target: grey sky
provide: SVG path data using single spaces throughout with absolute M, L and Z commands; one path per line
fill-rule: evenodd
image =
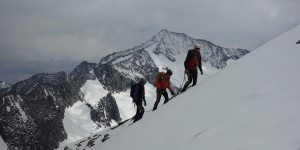
M 102 57 L 110 53 L 127 49 L 142 43 L 148 40 L 162 29 L 166 29 L 176 32 L 184 33 L 194 38 L 201 39 L 205 39 L 223 47 L 244 48 L 251 50 L 280 34 L 299 24 L 300 24 L 300 0 L 86 0 L 0 0 L 0 79 L 12 83 L 29 77 L 37 73 L 53 73 L 61 71 L 65 71 L 68 73 L 72 70 L 82 61 L 94 62 L 98 63 Z

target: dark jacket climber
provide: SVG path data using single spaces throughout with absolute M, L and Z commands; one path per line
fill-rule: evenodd
M 133 101 L 137 107 L 136 113 L 134 117 L 134 121 L 132 122 L 135 122 L 139 120 L 143 117 L 144 111 L 145 111 L 143 106 L 142 104 L 144 101 L 144 106 L 146 106 L 145 94 L 145 90 L 144 85 L 146 84 L 146 80 L 145 79 L 141 79 L 139 83 L 137 83 L 134 85 L 133 86 L 131 90 L 132 90 L 131 92 L 131 96 L 133 99 Z
M 185 84 L 181 92 L 184 92 L 187 88 L 189 84 L 193 81 L 193 87 L 195 84 L 196 86 L 198 73 L 197 70 L 198 67 L 202 75 L 203 75 L 202 62 L 201 54 L 200 51 L 200 47 L 196 45 L 195 45 L 193 49 L 189 50 L 185 61 L 184 64 L 185 69 L 185 73 L 186 73 L 188 77 L 188 81 Z

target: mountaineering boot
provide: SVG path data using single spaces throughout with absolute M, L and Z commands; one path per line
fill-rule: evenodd
M 185 92 L 187 87 L 187 85 L 184 85 L 184 86 L 181 91 L 181 93 Z
M 155 111 L 157 109 L 158 103 L 156 101 L 155 103 L 152 111 Z
M 151 110 L 154 111 L 158 108 L 156 107 L 155 107 Z
M 165 100 L 163 104 L 165 104 L 170 100 Z

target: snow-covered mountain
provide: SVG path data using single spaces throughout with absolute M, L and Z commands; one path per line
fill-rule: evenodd
M 294 43 L 299 39 L 300 31 L 300 25 L 270 41 L 224 69 L 213 75 L 194 87 L 190 88 L 184 93 L 176 97 L 165 105 L 161 106 L 154 112 L 147 112 L 141 120 L 131 125 L 132 121 L 123 122 L 115 127 L 92 135 L 60 149 L 76 149 L 95 150 L 99 149 L 108 150 L 124 149 L 125 150 L 164 150 L 168 149 L 177 150 L 181 150 L 185 149 L 194 150 L 202 149 L 207 150 L 295 150 L 300 149 L 300 108 L 299 110 L 300 102 L 300 77 L 299 65 L 300 63 L 300 46 Z
M 119 71 L 130 76 L 145 76 L 145 73 L 146 72 L 151 72 L 153 71 L 144 71 L 145 68 L 136 68 L 136 66 L 142 66 L 138 64 L 145 63 L 145 66 L 156 67 L 160 69 L 167 67 L 173 69 L 177 73 L 183 74 L 183 62 L 186 56 L 188 50 L 192 48 L 196 44 L 201 46 L 202 61 L 206 64 L 203 66 L 210 69 L 206 70 L 214 70 L 226 67 L 229 60 L 236 60 L 250 52 L 244 49 L 224 48 L 216 45 L 208 41 L 199 39 L 194 39 L 182 33 L 177 33 L 166 30 L 161 30 L 158 34 L 154 35 L 150 40 L 140 45 L 130 49 L 116 53 L 111 54 L 101 59 L 100 64 L 111 64 L 115 66 Z M 154 74 L 146 75 L 147 81 L 153 81 Z
M 64 72 L 49 74 L 40 73 L 35 75 L 28 79 L 17 83 L 4 92 L 0 93 L 0 99 L 2 99 L 2 103 L 0 103 L 0 123 L 1 137 L 7 144 L 10 149 L 52 149 L 57 148 L 59 144 L 62 146 L 75 141 L 116 124 L 133 116 L 136 108 L 133 105 L 129 96 L 129 87 L 140 78 L 144 78 L 148 80 L 146 97 L 148 102 L 146 110 L 152 109 L 155 98 L 155 90 L 151 83 L 153 83 L 156 73 L 166 68 L 171 68 L 174 73 L 171 79 L 174 90 L 183 85 L 184 73 L 183 62 L 186 56 L 187 51 L 197 44 L 201 46 L 201 51 L 203 59 L 203 67 L 205 74 L 199 81 L 203 80 L 220 69 L 225 67 L 228 63 L 238 59 L 250 52 L 248 50 L 238 49 L 223 48 L 208 41 L 198 39 L 194 39 L 184 34 L 163 30 L 148 41 L 136 47 L 116 53 L 111 54 L 101 59 L 99 64 L 84 61 L 80 64 L 68 75 Z

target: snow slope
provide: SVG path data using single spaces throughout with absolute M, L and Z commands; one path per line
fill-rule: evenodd
M 175 98 L 166 105 L 160 106 L 156 112 L 149 112 L 144 115 L 143 119 L 130 126 L 126 124 L 108 132 L 110 138 L 104 142 L 96 139 L 93 147 L 84 147 L 85 149 L 98 150 L 96 149 L 111 150 L 121 149 L 128 150 L 142 149 L 145 150 L 179 150 L 185 149 L 194 150 L 265 150 L 300 150 L 300 91 L 300 72 L 299 68 L 300 62 L 300 47 L 294 43 L 299 40 L 300 30 L 300 25 L 269 42 L 222 70 L 208 78 L 196 86 Z M 71 144 L 69 148 L 74 148 Z
M 7 145 L 6 144 L 3 140 L 1 136 L 0 137 L 0 149 L 3 150 L 7 149 Z

